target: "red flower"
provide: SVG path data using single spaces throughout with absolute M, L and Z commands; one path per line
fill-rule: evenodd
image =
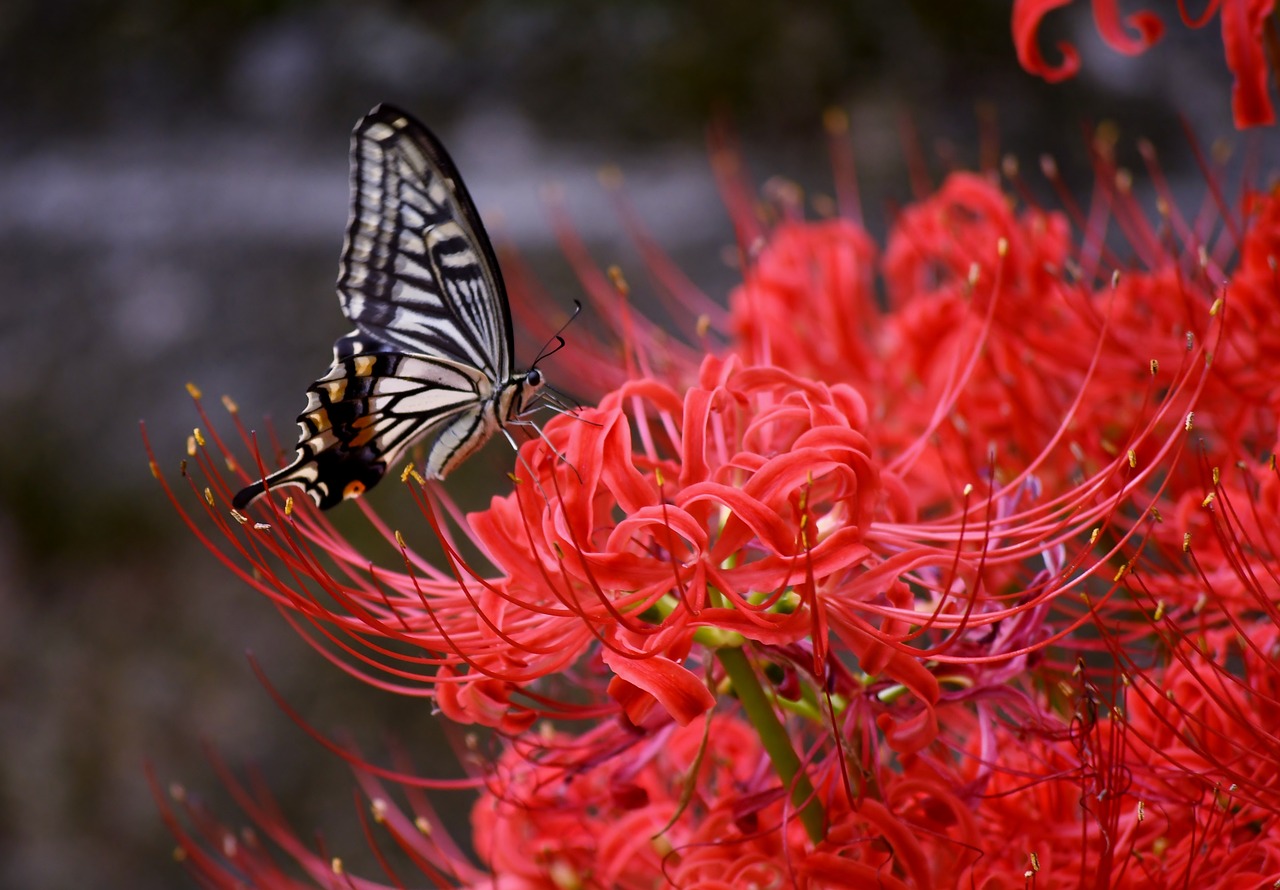
M 1216 13 L 1220 15 L 1223 42 L 1228 66 L 1235 78 L 1232 94 L 1232 108 L 1236 123 L 1240 128 L 1275 123 L 1275 115 L 1268 87 L 1268 41 L 1276 42 L 1275 22 L 1271 20 L 1276 0 L 1210 0 L 1202 14 L 1196 19 L 1188 13 L 1184 0 L 1179 0 L 1179 10 L 1183 23 L 1192 28 L 1203 27 Z M 1056 83 L 1074 75 L 1079 70 L 1079 55 L 1071 44 L 1064 41 L 1056 44 L 1062 60 L 1055 65 L 1044 58 L 1038 44 L 1038 31 L 1044 18 L 1052 11 L 1070 4 L 1073 0 L 1015 0 L 1012 15 L 1012 30 L 1019 61 L 1026 70 Z M 1108 45 L 1119 52 L 1131 55 L 1143 52 L 1159 40 L 1163 33 L 1163 22 L 1151 12 L 1140 12 L 1123 19 L 1116 0 L 1093 0 L 1093 13 L 1100 34 Z
M 334 663 L 384 689 L 432 698 L 448 721 L 492 727 L 496 754 L 469 781 L 484 788 L 472 815 L 478 870 L 435 831 L 408 768 L 382 769 L 345 750 L 375 816 L 370 837 L 392 841 L 433 883 L 507 887 L 940 886 L 1191 886 L 1280 878 L 1277 720 L 1276 471 L 1251 458 L 1277 419 L 1274 389 L 1263 384 L 1277 296 L 1275 196 L 1252 196 L 1247 219 L 1202 252 L 1207 235 L 1166 206 L 1167 237 L 1153 227 L 1104 155 L 1093 207 L 1019 208 L 993 177 L 953 174 L 935 194 L 902 210 L 883 249 L 851 218 L 809 224 L 791 212 L 765 231 L 723 156 L 716 165 L 753 259 L 725 312 L 692 327 L 699 338 L 728 344 L 720 354 L 667 346 L 659 328 L 630 306 L 625 283 L 598 270 L 569 230 L 561 235 L 587 289 L 620 342 L 597 407 L 553 419 L 519 450 L 510 491 L 466 517 L 436 487 L 405 477 L 449 568 L 439 571 L 362 500 L 357 507 L 393 556 L 375 563 L 307 503 L 230 521 L 224 507 L 242 465 L 203 414 L 188 470 L 204 516 L 187 519 L 223 562 L 273 602 Z M 169 813 L 193 869 L 213 884 L 289 885 L 261 844 L 232 844 L 219 824 L 183 797 Z M 317 883 L 331 879 L 328 857 L 298 840 L 263 793 L 228 780 L 251 821 Z M 648 243 L 644 249 L 674 303 L 702 304 Z M 1137 259 L 1120 267 L 1109 225 L 1128 240 Z M 454 536 L 465 535 L 485 560 L 463 561 Z M 611 346 L 593 342 L 590 361 L 606 362 Z
M 748 801 L 770 785 L 766 758 L 751 727 L 733 718 L 718 717 L 683 727 L 668 725 L 645 739 L 614 724 L 601 727 L 588 739 L 558 734 L 541 736 L 534 759 L 524 745 L 515 745 L 495 764 L 488 790 L 472 808 L 475 849 L 487 866 L 513 886 L 546 887 L 548 877 L 559 886 L 652 887 L 655 876 L 665 873 L 674 879 L 707 842 L 707 819 L 716 822 L 722 834 L 716 839 L 729 846 L 743 834 L 732 814 L 741 805 L 740 818 L 761 818 L 761 807 Z M 583 748 L 624 750 L 627 755 L 593 762 L 583 757 Z M 727 825 L 711 811 L 730 814 Z

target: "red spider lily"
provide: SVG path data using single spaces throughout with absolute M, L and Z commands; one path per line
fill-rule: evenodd
M 924 654 L 943 660 L 965 635 L 1025 612 L 1080 585 L 1099 560 L 1085 549 L 1064 557 L 1062 543 L 1104 524 L 1142 487 L 1163 454 L 1177 452 L 1176 436 L 1158 447 L 1151 465 L 1134 469 L 1126 456 L 1116 456 L 1060 498 L 1038 498 L 1030 468 L 951 514 L 921 522 L 907 495 L 910 463 L 896 473 L 878 467 L 869 444 L 867 409 L 854 389 L 817 384 L 778 369 L 707 359 L 699 384 L 682 395 L 650 378 L 627 385 L 578 418 L 559 417 L 521 451 L 521 462 L 531 473 L 513 493 L 467 521 L 471 534 L 501 572 L 486 579 L 454 558 L 455 579 L 431 571 L 396 535 L 368 516 L 402 552 L 404 570 L 370 566 L 316 513 L 308 509 L 252 526 L 247 537 L 213 505 L 229 488 L 199 448 L 195 457 L 211 478 L 205 502 L 210 516 L 253 571 L 224 559 L 256 587 L 312 624 L 321 639 L 357 660 L 351 671 L 379 668 L 389 676 L 369 681 L 412 694 L 439 687 L 435 697 L 449 717 L 519 731 L 541 715 L 570 716 L 574 706 L 527 693 L 540 678 L 565 671 L 595 654 L 614 674 L 609 691 L 637 724 L 654 702 L 684 724 L 715 704 L 704 682 L 684 665 L 707 662 L 698 633 L 736 634 L 766 646 L 810 645 L 810 670 L 824 671 L 833 635 L 872 672 L 905 684 L 928 705 L 936 698 L 936 683 L 914 660 Z M 1132 438 L 1135 446 L 1183 422 L 1198 361 L 1194 361 Z M 919 716 L 889 732 L 890 744 L 913 745 L 928 741 L 928 718 Z M 1045 559 L 1051 570 L 1035 579 L 1024 572 L 1026 559 Z M 905 726 L 926 736 L 907 743 Z M 430 510 L 423 514 L 444 535 Z
M 985 856 L 973 862 L 968 873 L 981 886 L 1098 887 L 1199 886 L 1211 887 L 1264 886 L 1274 879 L 1280 864 L 1274 833 L 1279 826 L 1274 812 L 1240 804 L 1226 785 L 1216 788 L 1175 755 L 1167 755 L 1158 768 L 1143 762 L 1142 749 L 1127 721 L 1103 717 L 1062 741 L 999 735 L 999 750 L 1004 752 L 973 809 L 979 836 L 999 836 L 1001 843 L 984 845 Z M 1180 773 L 1188 778 L 1183 788 L 1170 787 L 1169 777 Z
M 1178 10 L 1184 25 L 1194 28 L 1204 27 L 1216 13 L 1220 19 L 1227 65 L 1235 79 L 1232 94 L 1232 110 L 1237 126 L 1241 128 L 1275 123 L 1275 114 L 1269 91 L 1268 54 L 1274 55 L 1280 43 L 1274 18 L 1275 0 L 1210 0 L 1198 17 L 1188 10 L 1185 0 L 1178 0 Z M 1038 44 L 1038 32 L 1044 18 L 1054 10 L 1070 4 L 1073 0 L 1015 0 L 1012 15 L 1012 30 L 1019 61 L 1026 70 L 1055 83 L 1073 76 L 1080 69 L 1079 55 L 1072 45 L 1064 41 L 1056 45 L 1061 59 L 1056 65 L 1045 59 Z M 1130 55 L 1143 52 L 1159 40 L 1165 27 L 1159 17 L 1149 11 L 1123 17 L 1115 0 L 1093 0 L 1092 7 L 1099 34 L 1112 49 Z
M 415 823 L 432 818 L 423 804 L 396 809 L 390 789 L 431 784 L 347 753 L 376 818 L 368 833 L 438 884 L 514 887 L 629 886 L 1146 886 L 1280 878 L 1277 850 L 1277 590 L 1275 469 L 1241 461 L 1275 440 L 1275 390 L 1262 384 L 1275 335 L 1265 311 L 1278 297 L 1276 196 L 1254 195 L 1238 220 L 1210 189 L 1223 231 L 1177 214 L 1150 159 L 1162 206 L 1153 225 L 1103 149 L 1092 204 L 1018 208 L 993 175 L 958 174 L 902 212 L 881 249 L 852 215 L 814 223 L 800 219 L 793 191 L 776 186 L 777 223 L 763 226 L 738 162 L 719 152 L 716 169 L 750 263 L 727 311 L 711 312 L 629 216 L 662 292 L 707 320 L 690 326 L 698 339 L 729 344 L 718 354 L 677 346 L 629 303 L 625 282 L 598 269 L 561 217 L 561 237 L 589 295 L 623 347 L 610 364 L 604 339 L 567 376 L 604 381 L 598 407 L 552 421 L 519 451 L 511 491 L 466 517 L 438 489 L 404 476 L 449 568 L 437 569 L 361 500 L 356 507 L 391 550 L 380 562 L 351 544 L 316 510 L 274 502 L 254 518 L 228 518 L 226 503 L 245 465 L 202 411 L 187 473 L 197 501 L 169 489 L 174 504 L 226 565 L 266 596 L 333 663 L 383 689 L 432 698 L 449 720 L 495 728 L 499 754 L 472 780 L 484 787 L 472 817 L 479 869 Z M 172 822 L 193 867 L 211 885 L 289 886 L 285 872 L 257 845 L 215 855 L 223 830 L 182 799 L 190 830 Z M 263 793 L 228 780 L 258 830 L 317 883 L 334 883 L 329 857 L 298 842 Z M 463 560 L 455 535 L 475 543 L 490 567 Z M 1124 236 L 1135 259 L 1115 257 L 1110 227 Z M 230 405 L 244 448 L 257 448 Z M 529 294 L 534 284 L 516 271 L 512 288 Z M 1025 192 L 1014 165 L 1006 166 L 1011 190 Z M 592 721 L 574 734 L 554 722 Z
M 535 887 L 550 872 L 577 886 L 649 887 L 658 874 L 681 886 L 697 886 L 699 871 L 715 860 L 722 869 L 729 860 L 741 876 L 763 871 L 777 876 L 788 837 L 758 826 L 773 824 L 783 804 L 759 741 L 749 725 L 724 715 L 683 727 L 669 725 L 642 739 L 614 724 L 595 731 L 594 747 L 622 744 L 630 754 L 591 766 L 582 763 L 583 738 L 543 735 L 539 741 L 540 760 L 532 761 L 524 745 L 513 746 L 495 768 L 495 779 L 473 809 L 476 851 L 494 872 Z M 802 849 L 803 832 L 790 840 Z M 565 784 L 566 770 L 575 777 Z

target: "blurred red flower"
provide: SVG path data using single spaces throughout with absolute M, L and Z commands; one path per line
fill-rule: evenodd
M 1200 28 L 1209 23 L 1216 14 L 1219 18 L 1227 65 L 1235 79 L 1232 94 L 1232 108 L 1236 125 L 1241 128 L 1272 124 L 1276 120 L 1269 84 L 1270 72 L 1268 56 L 1275 53 L 1280 44 L 1274 17 L 1275 0 L 1209 0 L 1198 17 L 1190 13 L 1184 0 L 1178 0 L 1178 10 L 1182 21 L 1187 27 Z M 1046 60 L 1039 47 L 1038 32 L 1045 17 L 1054 10 L 1071 4 L 1074 0 L 1014 0 L 1012 19 L 1013 37 L 1019 60 L 1025 70 L 1056 83 L 1076 74 L 1080 66 L 1079 54 L 1069 42 L 1061 41 L 1055 46 L 1062 59 L 1055 64 Z M 1162 37 L 1165 25 L 1157 15 L 1146 11 L 1123 16 L 1116 0 L 1093 0 L 1092 6 L 1095 22 L 1104 41 L 1114 50 L 1129 55 L 1144 52 Z

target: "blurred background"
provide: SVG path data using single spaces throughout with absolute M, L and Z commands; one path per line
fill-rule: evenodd
M 1131 60 L 1102 47 L 1084 2 L 1051 16 L 1041 45 L 1070 38 L 1083 54 L 1082 76 L 1051 87 L 1020 71 L 1014 58 L 1007 0 L 860 3 L 643 1 L 622 5 L 577 0 L 341 3 L 279 0 L 8 0 L 0 9 L 0 426 L 0 887 L 189 887 L 144 781 L 143 763 L 207 796 L 226 818 L 239 821 L 201 749 L 208 742 L 236 767 L 257 765 L 303 837 L 323 831 L 329 850 L 368 866 L 346 769 L 280 712 L 248 668 L 248 648 L 286 699 L 323 732 L 351 731 L 372 756 L 397 739 L 427 773 L 454 770 L 426 703 L 400 700 L 359 686 L 317 656 L 261 597 L 235 580 L 186 532 L 149 473 L 137 422 L 144 417 L 160 461 L 173 477 L 196 419 L 183 385 L 195 380 L 211 398 L 231 393 L 251 425 L 270 414 L 288 439 L 307 384 L 326 368 L 333 338 L 346 330 L 333 289 L 347 209 L 347 143 L 352 124 L 377 101 L 401 103 L 442 135 L 497 239 L 518 249 L 566 308 L 581 291 L 555 248 L 539 191 L 556 182 L 601 264 L 620 263 L 642 301 L 649 286 L 595 176 L 603 165 L 620 166 L 642 217 L 699 285 L 723 300 L 736 276 L 720 259 L 733 236 L 706 165 L 705 126 L 718 115 L 732 122 L 758 179 L 780 173 L 818 192 L 832 189 L 820 116 L 833 105 L 849 112 L 869 225 L 882 234 L 890 206 L 911 199 L 902 145 L 910 129 L 927 156 L 977 164 L 980 120 L 993 114 L 1001 146 L 1032 172 L 1041 153 L 1052 153 L 1074 183 L 1089 183 L 1085 128 L 1114 120 L 1123 139 L 1150 138 L 1176 182 L 1198 182 L 1180 120 L 1185 117 L 1203 144 L 1230 139 L 1229 82 L 1216 25 L 1191 33 L 1175 23 L 1157 49 Z M 449 481 L 449 491 L 473 507 L 504 487 L 511 454 L 499 444 Z M 405 494 L 392 484 L 371 495 L 388 516 L 403 515 Z M 465 820 L 466 797 L 437 798 L 439 807 Z M 541 344 L 518 341 L 526 361 Z

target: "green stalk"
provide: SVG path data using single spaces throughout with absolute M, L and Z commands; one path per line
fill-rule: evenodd
M 801 760 L 792 747 L 788 736 L 746 655 L 740 646 L 717 649 L 717 655 L 727 674 L 748 718 L 756 730 L 784 786 L 793 788 L 792 799 L 799 811 L 800 818 L 810 838 L 815 844 L 822 841 L 825 831 L 825 814 L 810 782 L 801 770 Z

